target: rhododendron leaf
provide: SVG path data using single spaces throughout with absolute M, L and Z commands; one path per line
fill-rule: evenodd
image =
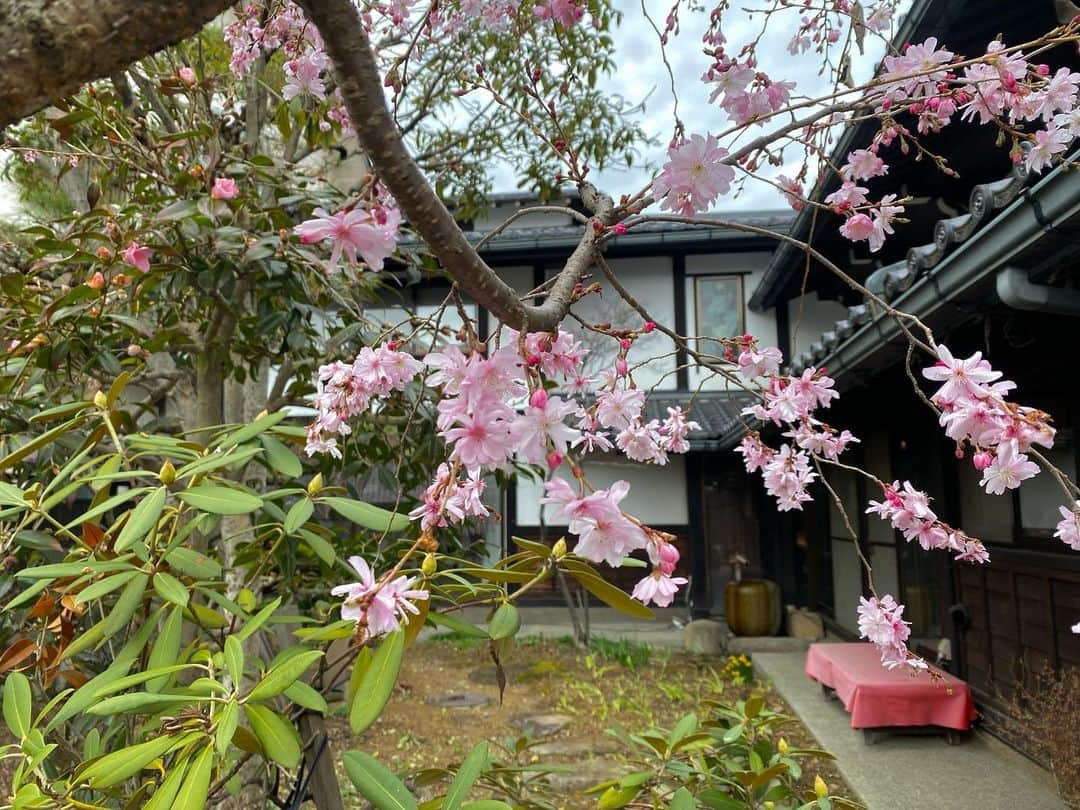
M 170 810 L 201 810 L 206 806 L 213 766 L 213 747 L 208 745 L 202 749 L 190 769 L 175 802 Z
M 476 568 L 455 569 L 455 573 L 469 577 L 477 578 L 499 583 L 509 582 L 516 583 L 523 583 L 531 581 L 536 576 L 536 572 L 500 569 Z
M 306 545 L 310 548 L 321 561 L 328 565 L 332 566 L 337 559 L 337 555 L 333 545 L 315 532 L 301 528 L 295 530 L 295 534 L 303 540 Z M 288 515 L 285 521 L 288 522 Z
M 50 444 L 65 434 L 82 425 L 86 420 L 88 416 L 80 415 L 75 418 L 31 439 L 0 460 L 0 472 L 13 466 L 37 450 Z
M 281 605 L 282 597 L 277 597 L 265 606 L 249 620 L 244 625 L 240 630 L 233 634 L 240 641 L 244 641 L 252 635 L 265 624 Z
M 184 780 L 189 763 L 188 757 L 181 757 L 174 760 L 170 765 L 166 776 L 164 780 L 142 810 L 170 810 Z
M 567 567 L 567 572 L 593 595 L 609 606 L 629 615 L 641 618 L 651 619 L 655 617 L 652 611 L 640 602 L 633 599 L 617 587 L 604 580 L 596 573 L 586 568 L 574 567 Z
M 223 653 L 226 669 L 235 686 L 239 686 L 243 678 L 245 657 L 242 643 L 233 634 L 225 638 Z
M 80 590 L 75 599 L 76 604 L 84 604 L 96 600 L 121 587 L 138 574 L 138 569 L 115 574 L 104 578 Z
M 624 807 L 634 800 L 640 794 L 640 788 L 636 786 L 632 787 L 612 786 L 606 789 L 601 795 L 598 801 L 597 806 L 598 810 L 614 810 Z
M 141 604 L 144 595 L 148 584 L 149 576 L 146 572 L 139 572 L 122 590 L 113 608 L 102 623 L 105 636 L 110 637 L 116 634 L 126 626 Z
M 259 439 L 265 451 L 265 458 L 270 467 L 283 476 L 290 478 L 297 478 L 303 474 L 302 462 L 290 448 L 282 442 L 268 435 L 261 435 Z
M 86 713 L 92 715 L 105 716 L 114 714 L 137 713 L 153 714 L 166 709 L 173 709 L 178 710 L 181 706 L 195 702 L 197 697 L 190 695 L 163 694 L 147 692 L 135 692 L 107 698 L 98 701 L 87 708 Z
M 176 578 L 165 572 L 161 571 L 154 574 L 153 585 L 155 592 L 165 601 L 182 607 L 187 605 L 189 600 L 188 589 Z
M 131 510 L 123 527 L 113 545 L 114 550 L 118 552 L 125 550 L 136 543 L 143 542 L 156 525 L 165 505 L 167 489 L 163 486 L 155 489 Z
M 541 557 L 546 558 L 551 556 L 551 548 L 545 544 L 520 538 L 515 536 L 511 538 L 515 544 L 525 550 L 533 553 Z
M 461 810 L 513 810 L 512 806 L 503 801 L 491 799 L 482 799 L 468 802 L 462 805 Z
M 297 680 L 301 675 L 324 655 L 320 650 L 299 652 L 289 657 L 270 669 L 246 697 L 247 701 L 258 702 L 278 695 Z
M 23 491 L 17 487 L 9 483 L 0 481 L 0 505 L 24 508 L 28 507 L 29 503 L 25 500 Z
M 430 612 L 427 620 L 436 625 L 445 627 L 451 631 L 461 633 L 470 637 L 483 639 L 488 638 L 488 634 L 484 629 L 456 616 L 446 613 Z
M 200 485 L 179 492 L 178 497 L 196 509 L 216 515 L 240 515 L 250 513 L 262 507 L 262 500 L 249 492 L 229 487 L 214 485 Z
M 20 672 L 11 672 L 5 680 L 3 691 L 3 717 L 8 728 L 16 738 L 21 739 L 26 736 L 31 727 L 32 699 L 30 683 L 27 677 Z
M 243 426 L 236 430 L 225 434 L 214 441 L 211 446 L 226 448 L 244 443 L 260 435 L 287 417 L 288 411 L 282 410 L 274 413 L 263 415 L 247 425 Z
M 488 632 L 491 639 L 496 640 L 513 637 L 520 628 L 520 613 L 513 604 L 506 602 L 498 607 L 490 620 Z
M 692 794 L 684 787 L 680 787 L 672 796 L 671 800 L 668 806 L 668 810 L 694 810 L 697 805 Z
M 414 641 L 425 624 L 430 608 L 430 599 L 424 599 L 412 602 L 419 612 L 415 614 L 410 613 L 404 627 L 405 639 L 405 645 L 408 646 Z
M 441 806 L 441 810 L 459 810 L 467 794 L 482 772 L 486 770 L 489 764 L 488 755 L 488 747 L 486 742 L 479 742 L 470 752 L 462 762 L 453 781 L 449 787 Z
M 88 783 L 92 788 L 103 789 L 120 783 L 141 771 L 145 766 L 174 748 L 185 744 L 197 735 L 193 732 L 179 736 L 157 736 L 146 742 L 127 747 L 110 753 L 77 770 L 72 782 L 74 784 Z
M 404 648 L 404 632 L 398 631 L 387 636 L 380 644 L 366 668 L 359 682 L 351 703 L 349 716 L 350 726 L 354 734 L 360 734 L 374 723 L 384 708 L 393 690 L 400 669 Z
M 294 703 L 307 709 L 324 715 L 328 713 L 328 706 L 326 700 L 319 692 L 304 681 L 298 680 L 284 690 L 283 695 Z
M 323 503 L 348 520 L 372 531 L 380 532 L 391 531 L 404 531 L 412 523 L 407 515 L 396 513 L 352 499 L 340 497 L 325 497 L 318 500 Z
M 245 709 L 252 731 L 257 739 L 266 757 L 288 768 L 294 768 L 299 765 L 301 758 L 301 742 L 298 732 L 290 721 L 263 705 L 247 704 Z
M 251 447 L 239 448 L 233 447 L 226 450 L 220 450 L 195 459 L 179 468 L 176 473 L 176 478 L 180 480 L 187 479 L 199 474 L 204 474 L 225 467 L 237 468 L 245 463 L 263 451 L 261 447 Z
M 188 576 L 201 580 L 218 578 L 222 571 L 220 564 L 203 553 L 186 547 L 177 547 L 168 552 L 165 556 L 166 562 L 176 570 Z
M 346 772 L 360 794 L 378 810 L 416 810 L 417 806 L 416 800 L 401 781 L 387 768 L 371 756 L 361 751 L 349 751 L 344 754 L 343 761 Z

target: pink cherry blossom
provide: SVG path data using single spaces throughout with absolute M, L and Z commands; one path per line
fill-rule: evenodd
M 1029 460 L 1027 456 L 1019 452 L 1015 442 L 1009 441 L 998 445 L 996 456 L 992 462 L 983 472 L 983 477 L 980 483 L 986 490 L 988 494 L 1002 494 L 1007 490 L 1019 487 L 1021 482 L 1036 475 L 1039 471 L 1039 466 Z
M 1080 551 L 1080 525 L 1078 525 L 1078 513 L 1080 513 L 1080 501 L 1077 501 L 1071 509 L 1065 506 L 1058 507 L 1063 519 L 1057 524 L 1054 536 L 1074 550 Z
M 137 244 L 136 242 L 132 241 L 122 254 L 124 261 L 143 272 L 148 272 L 150 265 L 150 257 L 154 251 L 151 248 Z
M 859 149 L 851 152 L 848 156 L 848 161 L 840 170 L 842 176 L 850 180 L 867 180 L 871 178 L 887 174 L 888 168 L 880 157 L 873 151 L 866 149 Z
M 185 66 L 179 69 L 178 74 L 179 78 L 184 82 L 190 85 L 194 84 L 196 81 L 196 75 L 194 70 L 190 66 Z
M 1028 152 L 1026 160 L 1028 170 L 1037 173 L 1053 164 L 1054 157 L 1064 152 L 1072 140 L 1073 136 L 1069 131 L 1056 128 L 1053 122 L 1046 129 L 1034 132 L 1034 144 Z
M 682 577 L 672 577 L 660 571 L 654 571 L 653 573 L 639 581 L 635 586 L 632 592 L 632 597 L 646 604 L 652 603 L 659 607 L 667 607 L 671 605 L 680 586 L 687 584 L 687 579 Z
M 374 638 L 400 630 L 400 622 L 406 621 L 410 615 L 418 615 L 419 609 L 413 602 L 426 600 L 430 597 L 427 591 L 413 588 L 414 578 L 400 576 L 389 582 L 378 582 L 371 568 L 362 557 L 352 556 L 348 560 L 359 576 L 360 581 L 334 587 L 331 591 L 332 596 L 345 596 L 341 611 L 342 619 L 354 621 L 363 626 L 369 638 Z
M 584 14 L 584 7 L 576 0 L 543 0 L 534 7 L 534 13 L 537 19 L 557 23 L 565 28 L 571 28 L 581 20 Z
M 332 252 L 326 267 L 327 272 L 332 272 L 337 266 L 343 252 L 353 266 L 358 263 L 358 254 L 374 270 L 381 270 L 384 262 L 396 249 L 397 232 L 401 213 L 395 208 L 385 209 L 381 221 L 369 211 L 357 208 L 330 214 L 320 207 L 313 211 L 315 217 L 295 226 L 294 231 L 305 245 L 328 240 L 332 241 Z
M 653 193 L 658 198 L 662 198 L 661 207 L 688 216 L 704 211 L 720 196 L 728 193 L 735 176 L 734 169 L 722 161 L 728 154 L 727 150 L 719 146 L 715 137 L 711 135 L 704 137 L 694 134 L 690 138 L 668 147 L 668 160 L 664 165 L 660 174 L 653 183 Z

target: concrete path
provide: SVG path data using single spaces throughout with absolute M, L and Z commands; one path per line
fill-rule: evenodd
M 837 757 L 837 767 L 870 810 L 1060 810 L 1067 806 L 1058 798 L 1051 775 L 985 732 L 976 732 L 961 745 L 947 745 L 944 736 L 919 736 L 881 735 L 875 745 L 866 746 L 862 731 L 850 728 L 850 717 L 838 700 L 825 699 L 819 686 L 804 674 L 805 653 L 755 652 L 752 659 L 761 676 L 770 680 L 822 746 Z

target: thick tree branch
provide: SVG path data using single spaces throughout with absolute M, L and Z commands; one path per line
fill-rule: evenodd
M 524 304 L 515 291 L 501 280 L 472 247 L 409 153 L 386 104 L 381 77 L 370 47 L 369 40 L 351 0 L 299 0 L 307 17 L 319 30 L 332 61 L 349 115 L 360 141 L 384 185 L 391 192 L 410 223 L 460 288 L 501 321 L 519 329 L 526 327 L 531 331 L 553 331 L 568 311 L 574 288 L 593 260 L 598 230 L 589 226 L 544 305 L 537 307 Z
M 115 74 L 137 60 L 195 34 L 208 22 L 233 4 L 228 0 L 0 0 L 0 29 L 4 30 L 5 42 L 0 58 L 0 75 L 5 76 L 0 91 L 0 128 L 16 122 L 49 104 L 52 100 L 75 92 L 86 82 Z

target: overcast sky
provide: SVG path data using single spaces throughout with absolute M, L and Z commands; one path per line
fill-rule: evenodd
M 617 35 L 616 74 L 601 81 L 603 86 L 633 102 L 645 101 L 646 108 L 642 121 L 645 130 L 658 138 L 659 145 L 644 154 L 650 168 L 612 168 L 596 174 L 592 180 L 603 190 L 614 196 L 639 190 L 650 180 L 651 170 L 663 165 L 667 145 L 672 135 L 674 99 L 656 35 L 648 23 L 638 0 L 615 0 L 624 16 Z M 701 36 L 707 25 L 707 13 L 689 13 L 683 5 L 680 34 L 667 49 L 679 97 L 679 113 L 689 133 L 718 133 L 730 127 L 725 111 L 708 101 L 711 90 L 700 80 L 711 61 L 702 51 Z M 759 48 L 759 66 L 773 78 L 797 82 L 795 93 L 816 96 L 828 91 L 827 77 L 817 76 L 820 56 L 812 52 L 793 57 L 787 50 L 788 42 L 799 21 L 799 10 L 791 8 L 770 20 L 769 32 Z M 781 209 L 786 203 L 772 186 L 750 180 L 740 195 L 721 198 L 717 210 Z M 763 21 L 761 15 L 752 18 L 740 9 L 745 4 L 736 2 L 724 17 L 723 29 L 727 38 L 729 51 L 734 52 L 757 34 Z M 884 50 L 879 40 L 867 38 L 867 54 L 854 65 L 855 81 L 868 81 Z M 672 0 L 643 0 L 654 22 L 662 27 Z M 496 173 L 497 191 L 513 191 L 513 174 L 505 170 Z M 788 175 L 797 173 L 799 161 L 786 166 Z

